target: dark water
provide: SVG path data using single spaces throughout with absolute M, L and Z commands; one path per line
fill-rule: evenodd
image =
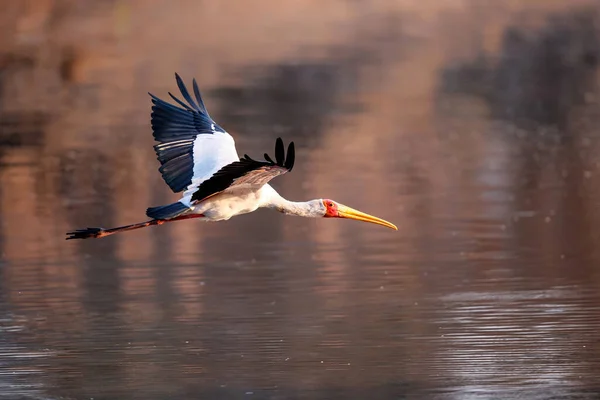
M 312 3 L 213 6 L 180 0 L 177 7 L 158 0 L 152 9 L 134 2 L 78 3 L 32 2 L 30 7 L 9 6 L 0 26 L 5 32 L 0 47 L 0 399 L 597 399 L 600 395 L 600 206 L 599 9 L 590 2 L 574 8 L 543 2 L 445 5 L 408 4 L 398 9 L 382 4 L 341 3 L 322 8 Z M 182 222 L 97 240 L 64 242 L 64 233 L 74 227 L 119 225 L 143 220 L 145 208 L 175 199 L 159 176 L 150 134 L 148 90 L 162 97 L 176 88 L 172 73 L 198 77 L 212 116 L 235 136 L 239 152 L 257 156 L 270 149 L 277 135 L 297 142 L 297 168 L 272 183 L 288 199 L 331 198 L 397 223 L 399 232 L 356 222 L 291 218 L 265 210 L 216 224 Z

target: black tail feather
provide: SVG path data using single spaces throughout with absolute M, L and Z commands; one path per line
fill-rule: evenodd
M 190 208 L 184 204 L 178 201 L 174 203 L 166 205 L 148 208 L 146 212 L 147 216 L 154 219 L 161 219 L 165 220 L 180 216 L 190 210 Z

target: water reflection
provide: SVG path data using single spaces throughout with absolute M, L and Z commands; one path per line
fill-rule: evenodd
M 444 91 L 475 94 L 482 97 L 488 103 L 493 118 L 505 119 L 527 129 L 550 125 L 559 128 L 558 133 L 569 133 L 570 128 L 584 123 L 580 109 L 594 107 L 598 89 L 596 74 L 600 52 L 600 46 L 595 8 L 584 8 L 552 15 L 542 28 L 534 29 L 522 23 L 506 27 L 502 36 L 499 54 L 487 54 L 481 48 L 473 59 L 448 68 L 443 72 L 442 87 Z
M 0 25 L 8 33 L 0 41 L 0 321 L 3 354 L 0 397 L 13 398 L 312 398 L 595 398 L 600 390 L 600 348 L 596 337 L 600 322 L 598 230 L 597 139 L 598 37 L 595 6 L 578 13 L 558 3 L 481 8 L 474 1 L 453 5 L 343 3 L 315 10 L 303 2 L 286 5 L 210 5 L 180 0 L 177 5 L 158 0 L 152 9 L 123 0 L 97 6 L 47 3 L 8 11 L 17 22 Z M 298 168 L 273 184 L 289 199 L 329 197 L 398 223 L 398 233 L 345 221 L 305 220 L 262 211 L 217 224 L 178 223 L 94 241 L 64 242 L 64 232 L 74 227 L 130 223 L 141 219 L 146 207 L 174 200 L 158 174 L 149 127 L 147 90 L 162 96 L 173 87 L 172 72 L 200 79 L 211 114 L 235 135 L 240 153 L 260 154 L 280 135 L 299 142 Z M 239 29 L 223 29 L 224 20 Z
M 351 97 L 352 93 L 347 86 L 356 80 L 355 72 L 342 68 L 343 64 L 308 63 L 304 64 L 297 63 L 292 65 L 277 65 L 254 72 L 255 78 L 246 79 L 255 82 L 252 87 L 229 87 L 219 88 L 215 94 L 220 101 L 222 113 L 217 119 L 229 121 L 234 131 L 243 131 L 250 130 L 249 134 L 254 136 L 274 131 L 283 135 L 319 137 L 340 108 L 340 99 Z M 248 67 L 242 69 L 248 72 Z

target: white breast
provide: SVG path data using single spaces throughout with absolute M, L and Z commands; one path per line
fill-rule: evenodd
M 194 213 L 203 214 L 209 220 L 214 221 L 227 220 L 234 216 L 255 211 L 261 204 L 261 189 L 257 191 L 248 190 L 241 192 L 237 190 L 235 194 L 225 193 L 221 193 L 211 197 L 204 201 L 194 206 Z

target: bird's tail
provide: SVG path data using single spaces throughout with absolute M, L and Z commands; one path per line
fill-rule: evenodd
M 178 201 L 174 203 L 166 205 L 148 208 L 146 212 L 147 216 L 154 219 L 170 219 L 181 216 L 191 210 L 188 206 Z
M 201 214 L 190 214 L 186 215 L 182 215 L 168 219 L 155 219 L 145 222 L 107 229 L 94 227 L 95 228 L 89 228 L 72 231 L 67 233 L 68 237 L 65 240 L 76 239 L 99 238 L 123 232 L 148 227 L 148 226 L 159 225 L 169 222 L 193 218 L 201 218 L 205 216 Z

